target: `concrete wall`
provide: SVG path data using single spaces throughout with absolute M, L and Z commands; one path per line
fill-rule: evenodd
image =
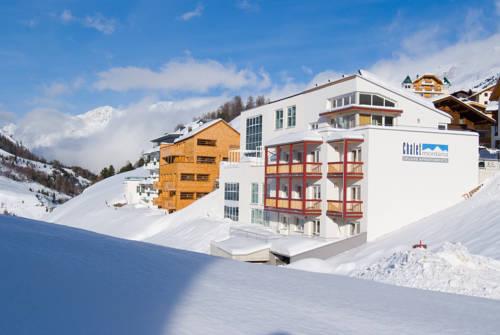
M 460 132 L 450 131 L 442 132 L 431 130 L 417 130 L 385 127 L 372 127 L 366 129 L 366 147 L 364 156 L 365 164 L 365 177 L 363 181 L 362 198 L 364 202 L 364 216 L 363 220 L 367 222 L 368 241 L 378 237 L 454 204 L 461 199 L 463 194 L 478 185 L 478 134 L 470 132 Z M 441 144 L 445 144 L 449 146 L 448 163 L 413 161 L 403 161 L 402 156 L 402 142 Z

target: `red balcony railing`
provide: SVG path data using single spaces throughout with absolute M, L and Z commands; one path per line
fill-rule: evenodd
M 327 213 L 334 216 L 340 216 L 346 218 L 361 218 L 363 215 L 363 210 L 362 206 L 363 202 L 359 200 L 348 200 L 344 202 L 343 200 L 328 200 L 328 206 Z
M 300 212 L 305 214 L 310 213 L 317 213 L 321 211 L 321 199 L 305 199 L 307 200 L 300 199 L 278 198 L 265 198 L 265 207 L 268 209 L 275 209 L 287 212 Z
M 318 162 L 308 162 L 306 163 L 297 163 L 287 164 L 289 163 L 271 164 L 266 166 L 266 174 L 284 174 L 282 175 L 289 174 L 305 174 L 303 173 L 316 175 L 321 174 L 321 169 L 322 163 Z M 303 169 L 305 165 L 305 170 Z
M 358 177 L 363 177 L 363 162 L 332 162 L 328 164 L 328 174 L 331 176 L 340 176 L 346 172 L 347 176 Z

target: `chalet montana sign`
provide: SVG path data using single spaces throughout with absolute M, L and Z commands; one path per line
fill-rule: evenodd
M 448 145 L 442 144 L 421 143 L 417 143 L 403 142 L 402 145 L 402 161 L 427 162 L 448 163 Z

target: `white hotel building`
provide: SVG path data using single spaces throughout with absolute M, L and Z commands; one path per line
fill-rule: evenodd
M 304 238 L 319 244 L 307 243 L 311 248 L 295 248 L 278 243 L 267 243 L 271 253 L 286 257 L 289 262 L 298 254 L 316 257 L 327 257 L 385 234 L 457 202 L 464 193 L 478 185 L 478 133 L 446 130 L 451 117 L 433 106 L 432 102 L 401 89 L 391 87 L 370 74 L 361 72 L 243 112 L 241 116 L 241 144 L 238 158 L 221 166 L 220 186 L 224 191 L 224 215 L 241 223 L 254 223 L 264 226 L 266 231 L 288 236 L 283 240 L 298 241 L 304 246 Z M 214 241 L 212 253 L 224 256 L 233 252 L 238 241 Z M 341 241 L 345 241 L 341 248 L 324 248 L 320 253 L 307 253 L 315 246 L 332 245 Z M 258 251 L 250 248 L 246 252 Z

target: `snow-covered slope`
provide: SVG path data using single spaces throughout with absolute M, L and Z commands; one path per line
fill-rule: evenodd
M 252 265 L 143 243 L 113 238 L 63 226 L 4 216 L 0 216 L 0 267 L 2 274 L 0 285 L 0 329 L 3 334 L 176 334 L 276 334 L 498 334 L 500 303 L 496 301 L 404 288 L 337 276 L 316 274 L 273 267 Z
M 124 186 L 125 178 L 131 176 L 144 176 L 148 172 L 141 168 L 108 178 L 95 184 L 88 188 L 81 194 L 55 209 L 46 219 L 47 221 L 84 229 L 122 238 L 145 241 L 167 246 L 208 253 L 211 240 L 226 238 L 229 233 L 229 222 L 217 217 L 214 209 L 218 207 L 216 190 L 185 209 L 169 215 L 163 210 L 144 208 L 136 208 L 132 206 L 114 207 L 115 203 L 125 203 Z

